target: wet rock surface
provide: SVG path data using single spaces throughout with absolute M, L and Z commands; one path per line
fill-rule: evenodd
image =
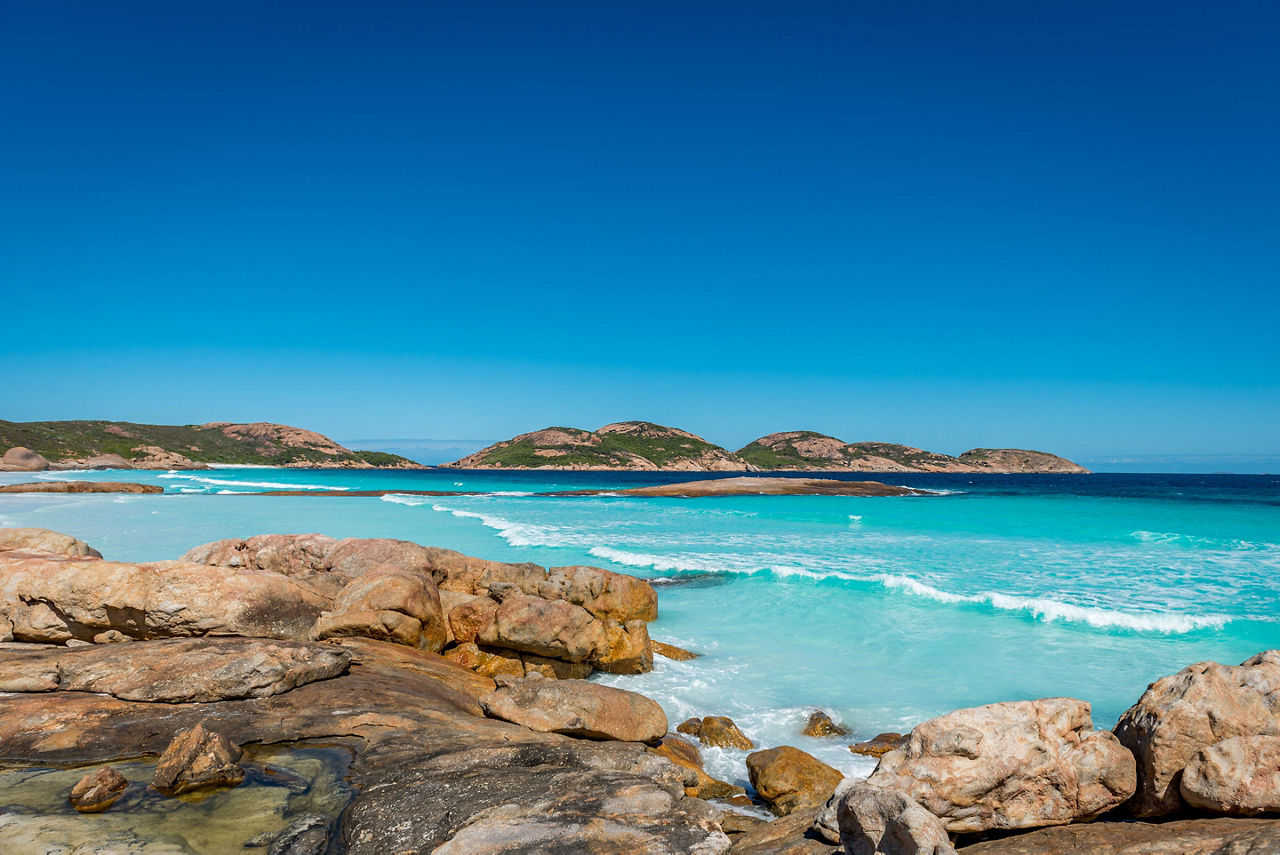
M 688 719 L 677 727 L 678 732 L 695 736 L 702 744 L 715 747 L 726 747 L 744 750 L 751 750 L 756 746 L 738 727 L 730 718 L 722 716 L 705 716 L 707 717 Z
M 245 772 L 239 761 L 243 755 L 241 749 L 220 733 L 206 729 L 201 723 L 192 728 L 182 732 L 173 738 L 160 758 L 151 786 L 158 791 L 167 795 L 175 795 L 203 788 L 237 785 L 244 780 Z
M 802 731 L 802 735 L 818 738 L 847 735 L 849 730 L 837 723 L 825 712 L 821 710 L 815 710 L 809 717 Z
M 128 780 L 119 772 L 111 766 L 104 766 L 93 772 L 87 774 L 73 787 L 69 796 L 70 803 L 79 813 L 100 813 L 110 808 L 120 797 L 128 787 Z
M 815 808 L 825 803 L 843 779 L 843 774 L 805 752 L 790 746 L 779 747 L 753 753 L 745 759 L 752 786 L 777 814 L 785 816 L 801 808 Z

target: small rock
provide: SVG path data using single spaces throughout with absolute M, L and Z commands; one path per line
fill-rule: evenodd
M 244 780 L 245 772 L 238 762 L 242 755 L 241 749 L 220 733 L 206 729 L 200 724 L 175 736 L 160 758 L 151 786 L 158 791 L 171 796 L 201 788 L 237 785 Z
M 843 736 L 848 734 L 848 730 L 831 719 L 829 715 L 821 710 L 816 710 L 810 716 L 803 730 L 803 735 L 813 737 Z
M 843 779 L 843 775 L 837 770 L 799 749 L 786 745 L 753 753 L 745 759 L 752 786 L 779 816 L 786 816 L 801 807 L 816 807 L 825 803 Z
M 681 737 L 669 733 L 662 738 L 657 745 L 649 749 L 654 753 L 667 758 L 677 765 L 689 770 L 694 774 L 695 782 L 685 786 L 685 795 L 706 799 L 722 799 L 746 793 L 743 788 L 714 778 L 705 772 L 697 745 Z
M 104 766 L 84 776 L 71 790 L 69 801 L 79 813 L 99 813 L 107 810 L 116 802 L 128 787 L 128 780 L 112 766 Z
M 855 754 L 874 757 L 878 757 L 905 744 L 905 738 L 902 734 L 893 732 L 884 732 L 867 741 L 859 742 L 849 746 L 850 751 Z
M 677 727 L 678 732 L 696 736 L 702 744 L 717 747 L 726 747 L 749 750 L 755 747 L 753 742 L 743 734 L 731 718 L 720 716 L 708 716 L 701 718 L 694 718 L 687 720 Z
M 688 661 L 699 657 L 701 655 L 667 643 L 656 641 L 651 641 L 653 652 L 666 658 L 677 661 Z

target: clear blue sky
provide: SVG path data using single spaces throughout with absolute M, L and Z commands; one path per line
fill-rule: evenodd
M 1280 6 L 1273 2 L 414 3 L 7 3 L 0 35 L 0 280 L 2 287 L 0 418 L 110 418 L 140 421 L 272 420 L 312 427 L 338 437 L 501 437 L 553 423 L 586 426 L 639 417 L 686 427 L 732 448 L 773 429 L 814 428 L 851 440 L 893 440 L 950 452 L 988 445 L 1036 446 L 1069 454 L 1280 454 Z

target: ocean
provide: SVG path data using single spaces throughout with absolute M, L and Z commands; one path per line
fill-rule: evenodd
M 335 536 L 403 538 L 494 559 L 556 565 L 588 564 L 650 578 L 659 588 L 660 615 L 650 634 L 703 654 L 689 663 L 659 659 L 652 674 L 595 678 L 641 692 L 662 703 L 673 725 L 693 715 L 729 714 L 759 746 L 796 745 L 850 774 L 868 774 L 875 762 L 848 752 L 849 741 L 909 727 L 951 709 L 999 701 L 1067 695 L 1091 701 L 1096 725 L 1109 728 L 1152 680 L 1200 660 L 1235 663 L 1280 643 L 1280 476 L 867 474 L 834 476 L 925 488 L 934 495 L 904 498 L 797 496 L 672 499 L 612 497 L 533 497 L 529 493 L 569 489 L 616 489 L 708 477 L 686 473 L 632 473 L 312 470 L 225 468 L 210 471 L 38 473 L 34 478 L 124 480 L 164 485 L 164 495 L 0 495 L 0 526 L 41 526 L 77 535 L 114 560 L 168 560 L 205 541 L 263 533 L 319 532 Z M 478 496 L 276 497 L 241 495 L 271 489 L 479 490 Z M 810 739 L 799 734 L 810 711 L 821 708 L 852 730 L 850 739 Z M 727 780 L 745 783 L 744 751 L 706 749 L 708 771 Z M 31 480 L 31 474 L 0 473 L 0 484 Z

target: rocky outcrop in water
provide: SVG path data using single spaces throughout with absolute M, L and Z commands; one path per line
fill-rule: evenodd
M 744 750 L 752 750 L 756 745 L 738 727 L 730 718 L 722 716 L 708 716 L 686 720 L 677 727 L 678 732 L 695 736 L 702 744 L 717 747 L 726 747 Z
M 242 756 L 241 749 L 220 733 L 206 729 L 201 723 L 194 727 L 176 734 L 159 759 L 151 787 L 167 795 L 177 795 L 195 790 L 237 785 L 245 779 L 245 770 L 239 763 Z
M 799 809 L 818 807 L 826 802 L 843 779 L 843 775 L 837 770 L 799 749 L 786 745 L 757 752 L 747 755 L 746 764 L 752 786 L 777 815 L 785 816 Z
M 100 813 L 110 808 L 120 797 L 128 787 L 128 780 L 111 766 L 104 766 L 84 776 L 71 790 L 68 799 L 75 810 L 81 813 Z
M 45 481 L 40 482 L 0 485 L 0 493 L 115 493 L 138 494 L 160 494 L 164 492 L 164 487 L 127 482 L 81 481 Z

